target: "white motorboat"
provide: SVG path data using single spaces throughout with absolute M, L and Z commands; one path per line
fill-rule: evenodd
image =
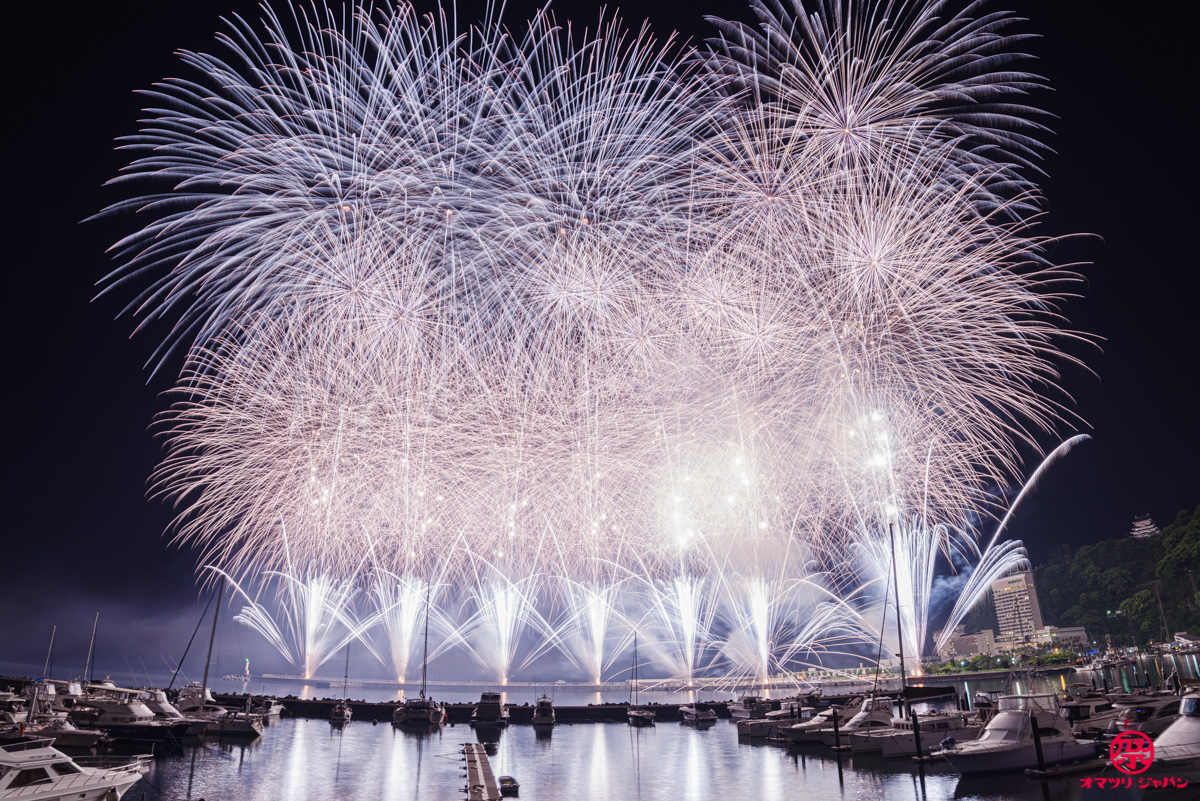
M 773 711 L 771 701 L 762 697 L 750 695 L 743 695 L 738 701 L 729 705 L 731 719 L 735 721 L 751 719 L 765 719 L 768 712 Z
M 1049 694 L 1001 696 L 996 712 L 976 740 L 952 744 L 939 752 L 955 771 L 963 775 L 992 772 L 1021 770 L 1039 767 L 1033 734 L 1036 725 L 1046 766 L 1093 758 L 1097 752 L 1097 744 L 1093 741 L 1076 740 L 1065 718 L 1060 715 L 1056 696 Z
M 254 738 L 262 735 L 265 730 L 261 716 L 242 711 L 233 711 L 217 704 L 207 687 L 194 684 L 181 689 L 177 701 L 179 711 L 184 714 L 183 720 L 198 721 L 203 724 L 202 733 L 229 737 L 245 737 Z
M 137 696 L 155 715 L 157 719 L 175 722 L 190 720 L 193 724 L 185 733 L 189 735 L 199 735 L 205 732 L 207 721 L 201 718 L 184 716 L 167 698 L 165 691 L 154 688 L 141 688 Z
M 471 716 L 471 725 L 479 727 L 500 727 L 507 726 L 510 716 L 508 710 L 504 704 L 500 693 L 490 692 L 483 692 L 479 702 Z
M 24 699 L 11 693 L 0 693 L 0 724 L 20 724 L 28 721 L 28 711 L 25 706 Z
M 978 718 L 960 712 L 940 713 L 935 712 L 917 716 L 920 728 L 921 744 L 923 755 L 940 747 L 942 741 L 952 738 L 957 741 L 972 740 L 978 736 L 982 728 Z M 882 755 L 887 758 L 916 756 L 916 740 L 911 719 L 896 720 L 892 729 L 875 734 Z
M 832 706 L 813 715 L 807 720 L 780 729 L 779 734 L 793 743 L 823 743 L 821 733 L 827 728 L 832 732 L 834 715 L 838 715 L 839 727 L 848 719 L 845 708 L 838 706 Z
M 1075 697 L 1061 703 L 1060 713 L 1068 722 L 1073 733 L 1080 736 L 1092 735 L 1105 732 L 1121 711 L 1104 695 L 1088 695 Z
M 777 735 L 783 729 L 811 720 L 820 710 L 810 705 L 805 705 L 800 698 L 784 699 L 780 709 L 767 712 L 763 718 L 750 718 L 736 721 L 738 735 L 752 737 L 769 737 Z
M 119 767 L 105 769 L 82 767 L 69 757 L 53 747 L 49 739 L 41 738 L 0 745 L 0 800 L 17 799 L 24 801 L 116 801 L 148 771 L 149 757 L 139 757 Z
M 1155 694 L 1142 696 L 1130 695 L 1117 696 L 1113 701 L 1115 714 L 1106 731 L 1110 734 L 1118 734 L 1125 731 L 1139 731 L 1153 738 L 1164 731 L 1178 718 L 1179 712 L 1178 696 L 1171 694 Z
M 837 744 L 849 745 L 848 735 L 871 731 L 880 731 L 893 728 L 894 705 L 891 698 L 881 697 L 867 697 L 863 701 L 859 711 L 847 721 L 839 723 L 836 733 L 832 725 L 828 728 L 819 731 L 820 742 L 831 747 Z
M 259 715 L 265 720 L 271 718 L 281 717 L 282 713 L 285 708 L 283 704 L 277 700 L 272 698 L 266 698 L 261 701 L 259 705 L 252 707 L 252 713 Z
M 183 720 L 171 721 L 157 719 L 154 714 L 138 697 L 139 690 L 117 687 L 109 681 L 98 685 L 89 685 L 87 694 L 74 699 L 69 715 L 73 723 L 80 727 L 104 729 L 111 737 L 119 739 L 160 742 L 179 739 L 187 734 L 192 725 L 190 721 Z
M 1193 693 L 1183 697 L 1179 703 L 1178 716 L 1154 741 L 1155 751 L 1155 766 L 1166 768 L 1191 767 L 1200 766 L 1200 694 Z
M 106 741 L 107 735 L 104 730 L 78 728 L 65 714 L 58 713 L 48 716 L 39 716 L 35 722 L 0 729 L 0 740 L 13 741 L 30 737 L 51 740 L 54 747 L 76 749 L 90 749 Z
M 694 724 L 703 724 L 717 721 L 717 715 L 714 709 L 706 703 L 696 702 L 694 703 L 680 706 L 679 709 L 683 723 Z
M 552 727 L 555 723 L 555 715 L 552 700 L 548 695 L 543 695 L 538 698 L 534 708 L 531 722 L 534 727 Z

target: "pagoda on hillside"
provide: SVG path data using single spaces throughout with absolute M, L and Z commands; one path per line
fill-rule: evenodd
M 1138 539 L 1145 539 L 1159 535 L 1161 531 L 1149 514 L 1135 517 L 1133 523 L 1129 536 Z

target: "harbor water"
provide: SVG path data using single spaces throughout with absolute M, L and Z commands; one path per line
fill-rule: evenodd
M 785 746 L 739 738 L 731 721 L 721 720 L 703 729 L 670 721 L 639 729 L 621 723 L 559 724 L 547 735 L 521 724 L 485 736 L 466 725 L 449 725 L 423 734 L 358 720 L 339 728 L 324 720 L 285 718 L 272 723 L 262 738 L 249 744 L 205 738 L 158 757 L 143 783 L 134 787 L 127 799 L 276 801 L 280 799 L 462 799 L 465 781 L 461 751 L 463 743 L 496 740 L 490 762 L 495 773 L 513 775 L 521 782 L 521 800 L 608 801 L 615 799 L 667 799 L 684 801 L 785 798 L 903 801 L 1053 799 L 1057 801 L 1090 801 L 1096 791 L 1082 789 L 1079 773 L 1039 782 L 1018 772 L 963 779 L 939 761 L 918 768 L 906 759 L 884 759 L 879 754 L 839 755 L 824 746 Z M 1009 692 L 1059 691 L 1067 681 L 1108 681 L 1113 688 L 1155 681 L 1161 666 L 1143 664 L 1102 674 L 1083 672 L 1064 678 L 1036 678 L 1007 687 Z M 554 692 L 552 687 L 507 692 L 507 704 L 532 704 L 539 693 L 549 692 L 559 706 L 626 700 L 614 693 Z M 957 682 L 959 692 L 1003 689 L 1006 680 L 997 678 L 979 682 Z M 678 703 L 694 699 L 690 693 L 647 693 L 645 700 Z M 1135 792 L 1120 798 L 1185 798 L 1190 791 Z M 476 701 L 479 695 L 460 690 L 433 694 L 440 701 Z M 399 694 L 350 690 L 352 698 L 393 701 Z M 328 688 L 307 688 L 307 697 L 327 695 Z M 701 699 L 729 697 L 705 692 Z

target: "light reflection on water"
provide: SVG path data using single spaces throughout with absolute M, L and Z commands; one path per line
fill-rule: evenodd
M 792 797 L 870 801 L 963 799 L 967 801 L 999 801 L 1046 798 L 1083 801 L 1078 775 L 1041 784 L 1016 773 L 961 780 L 945 765 L 933 763 L 919 772 L 906 760 L 886 760 L 878 755 L 838 756 L 819 745 L 788 749 L 759 742 L 738 742 L 735 728 L 726 720 L 702 730 L 671 722 L 640 730 L 617 723 L 558 725 L 549 736 L 537 734 L 530 726 L 514 725 L 502 732 L 491 760 L 495 773 L 515 775 L 522 784 L 520 799 L 582 801 L 619 799 L 700 801 Z M 249 746 L 209 740 L 156 761 L 144 787 L 146 799 L 220 799 L 264 801 L 283 799 L 463 799 L 461 744 L 481 739 L 469 726 L 460 725 L 418 734 L 358 720 L 339 730 L 323 720 L 284 720 L 271 724 L 263 738 Z M 1142 659 L 1135 668 L 1076 673 L 1067 681 L 1108 682 L 1112 688 L 1160 683 L 1176 664 L 1184 676 L 1196 676 L 1195 656 L 1175 659 Z M 507 689 L 506 703 L 531 704 L 545 691 L 561 706 L 626 701 L 627 693 L 607 688 L 599 692 L 550 686 Z M 729 698 L 730 692 L 644 692 L 646 702 L 670 703 Z M 954 684 L 961 693 L 1002 690 L 1007 680 L 1000 677 L 956 683 L 932 678 L 931 683 Z M 1064 683 L 1056 677 L 1021 680 L 1008 687 L 1009 692 L 1054 692 Z M 478 700 L 478 689 L 431 689 L 438 700 L 465 702 Z M 351 688 L 350 696 L 388 702 L 403 696 L 396 691 Z M 307 687 L 306 697 L 337 695 L 340 688 Z M 129 797 L 142 798 L 140 784 Z M 952 701 L 917 707 L 953 705 Z
M 787 749 L 772 745 L 739 743 L 734 726 L 726 720 L 702 730 L 670 722 L 642 729 L 616 723 L 558 725 L 549 737 L 539 737 L 530 726 L 513 725 L 501 733 L 491 762 L 495 773 L 515 775 L 522 784 L 520 798 L 527 800 L 676 799 L 695 801 L 796 797 L 872 801 L 899 799 L 926 801 L 954 798 L 988 800 L 1042 798 L 1040 785 L 1019 774 L 963 782 L 943 765 L 926 766 L 922 777 L 907 760 L 885 760 L 877 755 L 838 758 L 822 746 Z M 271 725 L 263 738 L 249 746 L 208 740 L 175 755 L 159 758 L 147 778 L 146 799 L 244 799 L 252 801 L 287 799 L 461 799 L 464 782 L 459 754 L 462 743 L 478 741 L 477 733 L 466 725 L 450 726 L 421 735 L 359 721 L 339 729 L 324 720 L 284 720 Z M 1075 777 L 1049 783 L 1050 798 L 1081 800 Z M 138 786 L 131 797 L 142 797 Z

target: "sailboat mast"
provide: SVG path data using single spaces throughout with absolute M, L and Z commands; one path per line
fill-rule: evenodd
M 348 671 L 350 655 L 350 644 L 348 641 L 347 646 L 346 655 L 344 677 L 343 694 L 344 700 L 348 700 Z
M 93 661 L 94 659 L 94 649 L 98 624 L 98 619 L 99 613 L 97 612 L 95 618 L 93 630 L 91 637 L 87 658 L 83 675 L 89 682 L 93 680 L 92 672 L 94 667 Z
M 634 643 L 633 664 L 633 680 L 632 695 L 633 705 L 637 706 L 637 669 L 638 665 L 637 654 L 637 636 L 635 631 Z
M 889 529 L 892 561 L 893 583 L 895 591 L 895 598 L 897 622 L 898 646 L 898 652 L 900 668 L 901 692 L 901 705 L 903 709 L 904 698 L 906 694 L 905 666 L 903 644 L 902 621 L 900 607 L 900 594 L 898 580 L 898 571 L 895 546 L 894 521 L 889 519 Z
M 213 647 L 216 633 L 222 594 L 224 577 L 222 575 L 219 580 L 217 596 L 217 603 L 214 612 L 213 622 L 209 645 L 202 682 L 202 689 L 200 699 L 200 708 L 203 709 L 208 696 L 208 684 L 209 668 L 211 663 Z
M 52 629 L 52 633 L 46 661 L 43 672 L 43 677 L 49 678 L 52 662 L 53 648 L 56 631 L 56 624 Z
M 422 679 L 421 684 L 420 697 L 424 700 L 426 689 L 428 648 L 429 617 L 431 594 L 431 585 L 427 585 L 427 593 L 425 613 L 424 638 L 423 658 L 422 667 Z

